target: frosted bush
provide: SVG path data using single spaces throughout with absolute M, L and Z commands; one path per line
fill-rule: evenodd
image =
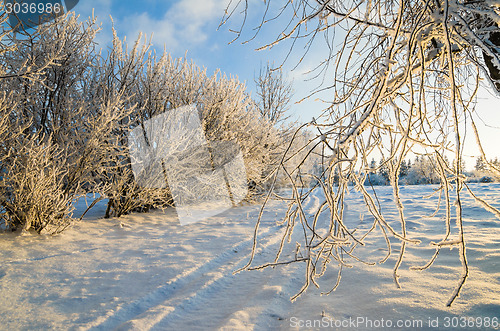
M 240 147 L 249 180 L 259 184 L 267 181 L 269 172 L 278 162 L 276 155 L 268 152 L 281 146 L 283 138 L 270 120 L 262 116 L 243 84 L 233 77 L 228 77 L 218 72 L 208 76 L 205 70 L 184 59 L 174 59 L 166 53 L 158 57 L 140 37 L 131 47 L 117 37 L 114 31 L 112 48 L 105 52 L 95 49 L 95 37 L 99 30 L 94 17 L 81 24 L 74 15 L 66 15 L 28 32 L 6 33 L 1 41 L 0 58 L 0 86 L 3 93 L 0 105 L 0 117 L 2 142 L 0 152 L 1 185 L 0 190 L 0 218 L 4 228 L 43 231 L 54 233 L 60 232 L 70 224 L 73 201 L 89 192 L 98 193 L 100 199 L 109 199 L 105 217 L 119 216 L 135 211 L 147 211 L 152 208 L 163 208 L 173 205 L 172 189 L 168 186 L 157 188 L 140 185 L 134 177 L 128 139 L 130 130 L 146 133 L 144 126 L 148 120 L 182 106 L 193 104 L 199 109 L 198 117 L 209 144 L 216 146 L 220 142 L 233 142 Z M 183 142 L 171 141 L 175 145 Z
M 0 68 L 2 75 L 0 85 L 4 95 L 0 113 L 2 128 L 2 147 L 0 151 L 0 162 L 2 173 L 0 185 L 0 216 L 5 226 L 10 229 L 34 230 L 38 232 L 59 233 L 70 224 L 74 200 L 89 190 L 97 191 L 107 185 L 95 176 L 104 171 L 109 159 L 125 153 L 114 146 L 116 131 L 125 124 L 121 123 L 130 113 L 131 109 L 125 107 L 118 90 L 102 98 L 98 84 L 92 84 L 94 70 L 98 62 L 98 56 L 95 52 L 94 41 L 98 28 L 92 19 L 85 23 L 78 23 L 75 16 L 66 16 L 26 34 L 6 34 L 7 41 L 2 40 L 5 51 L 0 54 Z

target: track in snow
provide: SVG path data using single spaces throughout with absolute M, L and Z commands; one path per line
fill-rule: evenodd
M 302 273 L 300 266 L 295 264 L 271 270 L 260 271 L 244 271 L 234 275 L 233 272 L 247 263 L 250 257 L 249 252 L 252 246 L 252 238 L 231 247 L 213 259 L 199 266 L 194 267 L 178 275 L 164 285 L 88 325 L 83 329 L 100 330 L 118 329 L 123 330 L 178 329 L 190 328 L 239 327 L 259 326 L 266 328 L 285 319 L 286 309 L 282 309 L 291 304 L 289 298 L 300 289 L 301 280 L 297 279 Z M 271 246 L 278 244 L 280 238 L 278 234 L 281 227 L 273 226 L 259 234 L 258 251 L 263 253 L 268 261 L 272 258 L 275 251 Z M 237 306 L 228 304 L 235 301 L 233 297 L 240 297 Z M 246 250 L 246 254 L 240 253 Z

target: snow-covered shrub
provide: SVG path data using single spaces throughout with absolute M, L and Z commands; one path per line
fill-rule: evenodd
M 65 229 L 70 223 L 73 195 L 66 190 L 65 180 L 68 174 L 68 167 L 60 156 L 61 151 L 48 141 L 37 141 L 34 136 L 29 141 L 24 141 L 17 151 L 2 159 L 4 175 L 1 182 L 2 196 L 2 212 L 0 218 L 5 226 L 11 229 L 34 230 L 38 232 L 45 230 L 51 233 L 56 233 Z
M 488 176 L 484 176 L 480 178 L 479 182 L 482 183 L 489 183 L 494 182 L 494 178 Z
M 142 127 L 145 135 L 144 123 L 166 112 L 175 111 L 182 106 L 193 105 L 198 109 L 203 132 L 208 142 L 231 141 L 238 144 L 242 152 L 247 172 L 247 180 L 259 186 L 264 182 L 272 166 L 277 164 L 277 150 L 281 145 L 282 140 L 278 131 L 269 120 L 259 114 L 257 107 L 246 91 L 246 87 L 234 77 L 229 77 L 219 72 L 208 75 L 204 69 L 185 59 L 173 59 L 167 52 L 158 58 L 154 52 L 149 52 L 149 45 L 137 43 L 128 51 L 125 43 L 115 36 L 112 50 L 105 64 L 110 83 L 116 89 L 122 90 L 129 103 L 135 106 L 135 110 L 128 122 L 130 128 Z M 158 206 L 158 201 L 167 204 L 172 203 L 171 192 L 167 187 L 158 196 L 158 190 L 151 190 L 140 186 L 133 180 L 129 159 L 115 160 L 115 172 L 108 173 L 106 181 L 111 184 L 103 194 L 110 198 L 107 216 L 118 216 L 137 208 L 147 208 L 151 206 Z M 124 139 L 119 144 L 122 148 L 127 144 Z M 183 142 L 171 141 L 172 147 Z
M 116 149 L 113 141 L 115 136 L 114 132 L 124 125 L 120 122 L 130 114 L 130 110 L 124 106 L 119 92 L 115 91 L 105 99 L 100 96 L 97 85 L 92 84 L 93 70 L 98 64 L 99 55 L 94 48 L 94 39 L 98 28 L 92 19 L 83 25 L 73 16 L 66 16 L 60 20 L 41 26 L 37 30 L 16 39 L 12 38 L 8 43 L 12 48 L 0 55 L 0 67 L 4 75 L 0 82 L 0 86 L 11 103 L 0 113 L 1 121 L 8 124 L 4 136 L 0 159 L 2 169 L 1 194 L 1 218 L 8 228 L 34 229 L 38 232 L 58 233 L 66 228 L 70 221 L 73 201 L 88 190 L 96 190 L 108 184 L 97 179 L 96 174 L 104 172 L 109 158 L 124 153 Z
M 369 173 L 365 182 L 365 185 L 373 185 L 377 186 L 382 185 L 388 185 L 388 183 L 386 179 L 382 176 L 376 173 Z
M 8 35 L 10 39 L 0 52 L 0 86 L 5 94 L 0 121 L 6 124 L 1 132 L 4 136 L 0 159 L 2 173 L 0 209 L 2 223 L 9 228 L 34 229 L 38 231 L 59 232 L 69 224 L 73 201 L 87 192 L 95 192 L 109 199 L 106 216 L 120 216 L 134 210 L 147 210 L 152 207 L 164 207 L 172 204 L 172 194 L 169 188 L 153 188 L 140 186 L 134 178 L 129 150 L 128 135 L 133 128 L 141 128 L 146 135 L 144 124 L 154 117 L 186 105 L 196 105 L 206 139 L 216 147 L 220 141 L 237 142 L 242 152 L 249 182 L 262 186 L 277 161 L 276 152 L 282 144 L 283 138 L 270 120 L 260 114 L 258 108 L 237 78 L 225 76 L 219 72 L 209 75 L 202 69 L 185 59 L 173 59 L 166 53 L 159 57 L 140 39 L 130 48 L 114 34 L 113 47 L 105 53 L 95 50 L 94 40 L 99 29 L 92 18 L 83 24 L 70 14 L 20 36 Z M 180 140 L 171 144 L 183 144 Z

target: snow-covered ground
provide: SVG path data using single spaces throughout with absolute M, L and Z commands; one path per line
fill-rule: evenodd
M 80 223 L 58 236 L 0 234 L 0 330 L 64 329 L 129 330 L 283 329 L 318 329 L 338 326 L 342 329 L 405 328 L 400 326 L 415 326 L 408 329 L 448 329 L 457 324 L 467 330 L 484 328 L 484 323 L 500 318 L 500 221 L 477 205 L 468 197 L 464 201 L 468 252 L 471 274 L 461 295 L 450 309 L 444 306 L 457 283 L 460 272 L 460 263 L 456 249 L 444 249 L 431 269 L 421 272 L 408 270 L 410 266 L 424 264 L 435 250 L 428 243 L 441 241 L 444 231 L 441 211 L 431 218 L 436 197 L 425 199 L 421 197 L 432 192 L 432 186 L 406 186 L 402 191 L 408 217 L 408 231 L 412 237 L 423 241 L 419 246 L 408 245 L 406 261 L 400 269 L 402 289 L 396 289 L 392 279 L 392 270 L 398 251 L 385 263 L 370 267 L 353 261 L 354 268 L 345 270 L 338 290 L 327 297 L 319 294 L 335 284 L 337 274 L 335 269 L 320 280 L 321 290 L 312 287 L 293 304 L 288 299 L 300 290 L 304 279 L 304 264 L 293 264 L 262 271 L 249 271 L 233 274 L 234 270 L 246 264 L 251 250 L 253 229 L 259 206 L 253 205 L 241 206 L 201 222 L 180 226 L 174 210 L 131 215 L 117 219 L 102 220 L 105 204 L 98 204 Z M 259 239 L 261 248 L 257 257 L 257 262 L 271 259 L 278 243 L 281 227 L 275 224 L 285 213 L 285 204 L 275 201 L 265 211 Z M 369 216 L 359 217 L 365 211 L 359 195 L 354 193 L 349 196 L 347 208 L 351 220 L 361 228 L 369 222 Z M 368 260 L 377 261 L 386 254 L 384 240 L 373 236 L 360 254 Z M 500 207 L 500 184 L 475 184 L 474 188 L 496 206 Z M 392 197 L 388 188 L 380 188 L 380 202 L 390 216 Z M 308 200 L 305 210 L 312 214 L 318 206 L 319 193 Z

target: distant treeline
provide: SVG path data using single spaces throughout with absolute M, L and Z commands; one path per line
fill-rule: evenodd
M 413 185 L 438 184 L 441 182 L 439 174 L 438 163 L 434 157 L 430 156 L 417 156 L 413 159 L 403 160 L 401 164 L 397 178 L 400 185 Z M 461 164 L 468 182 L 478 182 L 487 183 L 500 181 L 500 179 L 489 171 L 490 167 L 500 167 L 500 162 L 497 158 L 487 161 L 478 156 L 474 170 L 469 172 L 465 171 L 465 164 Z M 373 157 L 369 164 L 366 176 L 365 185 L 389 185 L 391 180 L 390 170 L 387 163 L 392 161 L 384 160 L 375 160 Z M 444 162 L 450 167 L 452 166 L 453 162 L 451 162 L 445 157 Z M 338 183 L 338 176 L 334 174 L 334 181 Z
M 439 172 L 436 161 L 433 157 L 425 156 L 416 156 L 414 160 L 403 160 L 398 175 L 399 183 L 403 185 L 440 184 Z M 476 163 L 474 171 L 469 172 L 465 172 L 468 177 L 468 182 L 482 182 L 486 183 L 500 180 L 488 170 L 491 165 L 496 166 L 500 166 L 500 161 L 496 158 L 486 163 L 481 157 L 478 157 Z M 381 160 L 378 162 L 372 159 L 370 165 L 370 172 L 365 183 L 368 185 L 390 185 L 390 176 L 388 166 Z M 450 162 L 445 158 L 446 163 L 451 166 Z M 465 171 L 465 166 L 463 163 L 462 167 Z

